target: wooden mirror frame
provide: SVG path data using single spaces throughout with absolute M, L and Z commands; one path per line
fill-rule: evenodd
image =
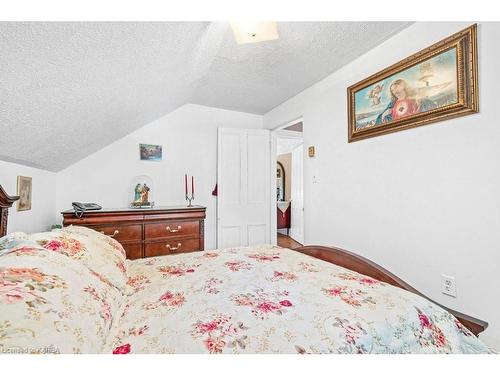
M 0 184 L 0 237 L 6 236 L 7 230 L 8 214 L 8 210 L 13 204 L 13 203 L 19 199 L 19 196 L 11 196 L 7 194 Z
M 282 163 L 278 161 L 277 160 L 277 164 L 280 169 L 281 167 L 282 175 L 282 181 L 283 197 L 283 201 L 287 200 L 286 199 L 286 178 L 285 169 Z M 277 199 L 278 201 L 280 200 L 278 199 Z

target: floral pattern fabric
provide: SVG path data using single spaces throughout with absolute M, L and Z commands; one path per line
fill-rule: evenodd
M 123 248 L 113 240 L 89 229 L 70 227 L 61 231 L 31 235 L 17 234 L 0 239 L 3 248 L 0 252 L 0 353 L 111 353 L 115 354 L 144 353 L 470 353 L 487 353 L 488 349 L 450 314 L 422 297 L 335 265 L 286 249 L 270 246 L 262 246 L 190 253 L 129 261 L 124 259 Z
M 117 318 L 123 297 L 118 289 L 104 282 L 84 264 L 51 249 L 45 249 L 35 242 L 14 240 L 0 254 L 0 353 L 101 353 L 108 339 L 111 327 Z
M 119 289 L 126 289 L 127 275 L 125 257 L 125 252 L 122 246 L 115 240 L 110 237 L 88 228 L 76 226 L 69 226 L 59 230 L 33 234 L 28 237 L 31 241 L 36 241 L 39 245 L 48 250 L 63 254 L 80 262 L 85 265 L 98 277 L 105 282 Z
M 14 232 L 12 233 L 7 235 L 1 238 L 0 239 L 0 252 L 1 254 L 3 249 L 4 250 L 12 246 L 19 241 L 24 241 L 28 239 L 28 235 L 26 233 L 22 232 Z
M 139 353 L 470 353 L 488 353 L 488 348 L 449 313 L 422 297 L 335 265 L 286 249 L 269 246 L 261 246 L 190 253 L 128 261 L 128 295 L 125 299 L 120 319 L 112 329 L 105 352 L 118 354 Z

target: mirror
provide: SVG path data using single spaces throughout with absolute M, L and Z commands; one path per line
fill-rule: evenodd
M 277 162 L 276 184 L 277 188 L 277 201 L 284 201 L 285 199 L 285 170 L 283 166 L 280 162 Z

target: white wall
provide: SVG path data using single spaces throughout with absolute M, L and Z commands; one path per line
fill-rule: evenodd
M 491 345 L 500 348 L 500 282 L 498 276 L 500 261 L 500 124 L 498 120 L 498 86 L 500 82 L 499 58 L 500 23 L 481 23 L 478 32 L 480 113 L 414 129 L 347 144 L 347 128 L 346 87 L 470 25 L 470 23 L 416 23 L 310 88 L 264 115 L 265 128 L 274 128 L 300 116 L 304 119 L 304 147 L 315 145 L 316 158 L 304 157 L 305 195 L 305 243 L 333 245 L 357 252 L 381 264 L 432 298 L 452 308 L 488 321 L 491 327 L 480 337 Z M 440 291 L 442 273 L 456 277 L 457 298 L 445 296 Z
M 25 166 L 9 162 L 0 161 L 0 184 L 9 195 L 16 195 L 17 185 L 17 175 L 32 177 L 32 206 L 31 210 L 18 212 L 16 202 L 10 210 L 9 208 L 8 232 L 20 231 L 29 232 L 37 232 L 49 230 L 51 225 L 56 223 L 56 215 L 54 215 L 56 194 L 56 174 L 52 172 Z
M 213 249 L 216 245 L 216 197 L 210 195 L 215 185 L 217 176 L 217 127 L 262 128 L 262 116 L 231 111 L 196 105 L 188 104 L 132 133 L 58 173 L 57 212 L 70 208 L 73 201 L 96 202 L 105 207 L 126 207 L 130 202 L 133 177 L 139 175 L 149 175 L 153 180 L 152 200 L 158 205 L 186 205 L 184 198 L 184 174 L 194 175 L 196 184 L 195 204 L 207 206 L 207 216 L 205 224 L 205 249 Z M 139 161 L 139 143 L 159 144 L 163 146 L 163 162 Z

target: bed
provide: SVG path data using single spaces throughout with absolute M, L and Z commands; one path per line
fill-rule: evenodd
M 87 228 L 75 226 L 56 231 L 32 234 L 12 233 L 0 239 L 0 353 L 13 353 L 251 353 L 489 353 L 488 348 L 475 336 L 486 328 L 486 323 L 446 309 L 426 298 L 392 274 L 367 259 L 340 249 L 313 246 L 291 250 L 269 245 L 233 248 L 148 258 L 131 261 L 126 259 L 120 244 L 107 236 Z

